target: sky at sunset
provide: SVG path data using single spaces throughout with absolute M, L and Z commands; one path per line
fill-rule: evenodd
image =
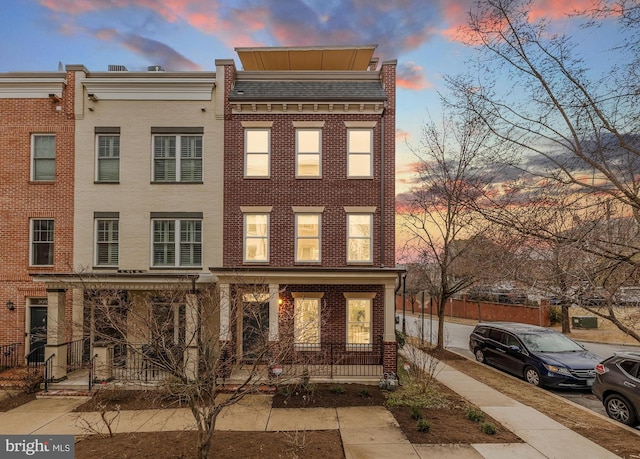
M 383 60 L 398 59 L 397 128 L 397 192 L 405 191 L 414 159 L 405 143 L 416 144 L 428 111 L 433 114 L 439 111 L 438 91 L 444 91 L 442 75 L 464 71 L 464 60 L 472 52 L 460 42 L 459 27 L 464 25 L 473 0 L 160 0 L 0 0 L 0 72 L 25 71 L 56 71 L 59 64 L 83 64 L 91 71 L 106 71 L 109 64 L 123 64 L 130 70 L 145 70 L 150 65 L 162 65 L 167 71 L 215 70 L 214 59 L 234 58 L 239 66 L 234 47 L 377 44 L 376 56 Z M 591 0 L 535 0 L 533 19 L 545 16 L 553 20 L 558 32 L 580 33 L 574 23 L 565 19 L 568 11 L 589 6 Z M 585 49 L 602 47 L 607 41 L 590 34 L 581 37 Z M 603 37 L 613 37 L 602 29 Z

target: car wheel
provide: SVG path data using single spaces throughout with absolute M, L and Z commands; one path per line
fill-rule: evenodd
M 474 355 L 475 353 L 475 358 L 478 362 L 483 363 L 485 363 L 485 356 L 483 350 L 478 348 L 478 349 L 475 350 Z
M 535 386 L 541 386 L 541 378 L 539 372 L 534 368 L 529 366 L 525 368 L 524 375 L 525 380 L 529 383 Z
M 633 408 L 626 398 L 618 394 L 612 394 L 605 398 L 604 405 L 607 413 L 610 418 L 629 426 L 634 426 L 637 424 L 636 415 Z

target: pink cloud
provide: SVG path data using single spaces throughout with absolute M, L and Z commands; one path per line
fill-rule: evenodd
M 410 133 L 399 128 L 396 129 L 395 137 L 396 141 L 407 141 L 410 137 Z
M 407 89 L 416 90 L 420 90 L 432 87 L 432 85 L 426 80 L 423 67 L 418 65 L 413 62 L 408 62 L 400 65 L 397 70 L 397 78 L 396 82 L 397 86 Z

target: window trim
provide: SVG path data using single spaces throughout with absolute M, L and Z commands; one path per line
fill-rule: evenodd
M 373 213 L 367 212 L 347 212 L 346 233 L 346 250 L 347 248 L 346 258 L 347 264 L 364 264 L 368 265 L 373 263 L 373 244 L 374 240 L 373 235 L 373 227 L 374 223 L 373 218 Z M 369 258 L 366 260 L 350 260 L 350 242 L 352 238 L 350 234 L 350 224 L 349 220 L 351 216 L 369 216 L 369 238 L 358 237 L 357 240 L 369 240 Z
M 151 155 L 151 184 L 200 184 L 204 183 L 204 173 L 205 141 L 203 133 L 200 128 L 196 128 L 190 129 L 194 132 L 189 132 L 189 128 L 185 128 L 178 133 L 176 129 L 164 129 L 152 128 Z M 160 180 L 156 179 L 156 171 L 155 164 L 156 158 L 155 154 L 156 138 L 160 137 L 171 137 L 175 138 L 175 158 L 173 158 L 175 162 L 175 180 L 171 181 L 167 180 Z M 199 159 L 200 163 L 200 168 L 201 180 L 185 181 L 181 180 L 182 163 L 181 148 L 183 137 L 199 137 L 201 144 L 200 156 L 195 158 L 187 158 L 190 159 Z
M 322 128 L 302 127 L 297 127 L 295 131 L 295 177 L 299 179 L 322 179 L 322 151 L 323 147 L 322 142 Z M 301 153 L 299 149 L 299 138 L 298 134 L 301 132 L 316 132 L 318 136 L 318 153 L 306 152 Z M 318 173 L 314 175 L 304 175 L 300 173 L 299 164 L 299 159 L 300 155 L 316 155 L 318 158 Z
M 347 154 L 347 178 L 352 179 L 370 179 L 374 177 L 373 162 L 374 138 L 374 129 L 366 127 L 347 127 L 347 144 L 346 148 Z M 351 132 L 368 132 L 370 140 L 370 152 L 351 152 L 350 144 L 351 140 L 350 136 Z M 351 173 L 350 168 L 350 160 L 352 155 L 361 156 L 368 156 L 369 160 L 369 175 L 356 175 Z
M 95 159 L 96 157 L 95 166 L 95 182 L 98 183 L 112 184 L 116 184 L 120 183 L 121 150 L 121 146 L 120 139 L 121 139 L 119 129 L 117 133 L 113 132 L 96 132 L 95 137 Z M 117 158 L 102 158 L 105 159 L 117 159 L 118 166 L 117 167 L 117 174 L 118 176 L 116 180 L 109 180 L 100 178 L 100 165 L 101 161 L 100 154 L 100 137 L 117 137 L 119 141 L 118 142 L 118 154 Z
M 363 347 L 372 348 L 373 344 L 373 301 L 376 295 L 375 293 L 358 292 L 354 293 L 346 292 L 344 294 L 346 300 L 345 307 L 345 322 L 346 330 L 345 341 L 347 348 L 351 347 L 357 349 L 362 349 Z M 351 301 L 364 301 L 368 302 L 369 308 L 369 330 L 368 343 L 355 343 L 349 341 L 349 306 Z
M 324 294 L 323 292 L 292 292 L 291 294 L 294 299 L 294 348 L 299 351 L 316 351 L 320 349 L 322 341 L 321 334 L 321 307 Z M 316 300 L 317 323 L 315 324 L 317 328 L 317 343 L 309 343 L 301 341 L 298 341 L 299 327 L 297 326 L 298 322 L 298 301 Z
M 56 169 L 57 164 L 56 143 L 56 133 L 44 133 L 32 133 L 31 136 L 30 170 L 30 179 L 32 182 L 45 183 L 50 183 L 55 181 Z M 54 152 L 53 158 L 36 158 L 36 150 L 35 139 L 38 137 L 53 137 L 54 147 L 53 154 Z M 53 179 L 40 179 L 36 177 L 36 160 L 46 160 L 53 161 L 54 166 L 53 169 Z
M 271 218 L 270 211 L 262 211 L 256 210 L 254 211 L 243 211 L 243 249 L 242 258 L 244 264 L 261 264 L 270 263 L 270 238 L 271 240 L 270 222 Z M 265 259 L 255 260 L 251 260 L 247 259 L 247 242 L 248 238 L 247 231 L 247 216 L 266 216 L 266 234 L 263 238 L 266 239 L 266 255 Z M 251 237 L 251 239 L 262 239 L 256 236 L 255 237 Z
M 271 178 L 271 127 L 245 127 L 243 135 L 244 144 L 243 148 L 244 158 L 244 162 L 243 177 L 249 179 L 267 179 Z M 248 142 L 248 136 L 249 132 L 267 132 L 267 152 L 247 152 Z M 249 155 L 267 155 L 267 171 L 266 175 L 248 175 L 248 159 Z
M 203 230 L 202 218 L 187 216 L 189 215 L 175 217 L 152 214 L 150 227 L 151 233 L 150 239 L 151 241 L 150 267 L 154 269 L 193 269 L 202 268 L 204 255 Z M 155 222 L 161 222 L 159 221 L 174 222 L 174 240 L 172 241 L 174 248 L 174 265 L 164 264 L 161 265 L 155 264 L 155 246 L 156 242 L 154 238 L 155 234 Z M 200 222 L 200 264 L 191 264 L 185 265 L 181 264 L 181 222 Z M 158 244 L 169 244 L 170 243 L 158 242 Z
M 322 264 L 322 213 L 318 212 L 296 212 L 294 219 L 294 235 L 295 239 L 294 250 L 294 259 L 295 263 L 306 264 Z M 301 216 L 317 216 L 317 221 L 318 231 L 316 237 L 301 237 L 298 232 L 299 228 L 298 218 Z M 299 258 L 298 248 L 300 239 L 304 239 L 308 240 L 317 239 L 318 243 L 318 260 L 308 260 Z
M 99 216 L 95 216 L 94 219 L 94 266 L 100 268 L 118 268 L 120 259 L 119 255 L 120 243 L 120 224 L 119 217 Z M 116 248 L 118 261 L 116 264 L 109 263 L 105 264 L 100 264 L 99 259 L 99 250 L 98 250 L 100 243 L 98 236 L 99 228 L 99 222 L 109 222 L 107 221 L 117 222 L 118 228 L 117 227 L 118 235 L 116 241 L 110 240 L 101 244 L 110 245 L 114 244 Z
M 54 266 L 55 262 L 55 219 L 51 218 L 31 218 L 30 221 L 29 232 L 30 236 L 29 237 L 30 241 L 29 246 L 29 266 L 34 267 L 50 267 Z M 52 245 L 51 263 L 45 264 L 38 264 L 34 263 L 34 255 L 35 257 L 34 245 L 37 243 L 34 239 L 34 232 L 35 230 L 34 225 L 36 221 L 49 221 L 53 223 L 52 233 L 53 240 L 45 242 Z M 43 241 L 38 241 L 39 244 Z

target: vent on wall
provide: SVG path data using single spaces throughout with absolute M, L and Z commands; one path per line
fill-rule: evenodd
M 108 71 L 111 72 L 126 72 L 127 70 L 126 66 L 122 65 L 108 65 Z

